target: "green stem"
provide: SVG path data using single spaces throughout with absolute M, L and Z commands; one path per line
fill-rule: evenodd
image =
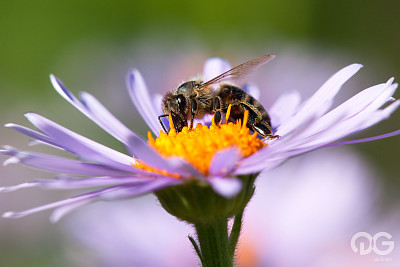
M 226 217 L 225 219 L 217 219 L 211 223 L 212 222 L 205 224 L 201 223 L 195 224 L 195 229 L 196 229 L 198 241 L 200 245 L 202 260 L 203 267 L 233 267 L 233 257 L 230 252 L 229 246 L 228 231 L 228 226 Z

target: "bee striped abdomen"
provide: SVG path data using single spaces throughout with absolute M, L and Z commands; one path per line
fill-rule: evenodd
M 248 125 L 260 121 L 264 121 L 270 124 L 270 118 L 268 114 L 264 108 L 254 97 L 250 95 L 240 88 L 232 85 L 227 85 L 225 84 L 220 87 L 217 92 L 217 96 L 221 97 L 222 103 L 221 103 L 224 113 L 230 104 L 235 106 L 232 107 L 231 116 L 232 120 L 242 119 L 245 110 L 249 110 L 249 116 Z

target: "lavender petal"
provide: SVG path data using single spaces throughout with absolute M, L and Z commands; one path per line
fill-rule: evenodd
M 400 130 L 397 130 L 392 132 L 376 136 L 365 138 L 347 141 L 345 141 L 334 143 L 324 145 L 321 147 L 327 147 L 334 146 L 351 144 L 362 143 L 366 142 L 373 141 L 390 137 L 398 135 L 400 135 Z
M 240 172 L 247 169 L 247 170 L 257 165 L 265 163 L 267 166 L 268 158 L 275 158 L 279 163 L 279 159 L 285 159 L 325 146 L 330 146 L 328 144 L 346 136 L 360 131 L 373 125 L 386 118 L 400 106 L 400 100 L 394 102 L 383 110 L 378 110 L 371 114 L 369 113 L 366 114 L 360 113 L 349 119 L 336 123 L 332 126 L 328 127 L 324 130 L 305 137 L 299 137 L 299 139 L 291 141 L 285 146 L 280 144 L 276 146 L 276 149 L 271 149 L 262 155 L 252 161 L 246 159 L 240 167 L 239 173 Z M 272 164 L 268 164 L 269 167 Z
M 153 106 L 157 114 L 163 114 L 162 107 L 162 102 L 163 96 L 159 94 L 155 94 L 153 98 Z M 168 132 L 170 128 L 169 123 L 168 117 L 163 117 L 161 118 L 160 118 L 163 124 L 166 129 L 167 133 Z
M 0 150 L 0 155 L 5 155 L 10 156 L 14 163 L 21 162 L 29 166 L 37 168 L 43 169 L 54 172 L 64 173 L 93 176 L 103 175 L 120 176 L 127 174 L 106 167 L 102 165 L 91 163 L 84 162 L 77 160 L 60 157 L 44 154 L 35 153 L 27 152 L 20 151 L 12 147 L 8 146 L 3 146 L 4 150 Z M 11 161 L 7 161 L 8 164 Z
M 117 187 L 110 187 L 112 188 L 108 188 L 95 191 L 84 194 L 59 201 L 51 203 L 30 209 L 23 211 L 19 212 L 15 212 L 11 211 L 4 213 L 3 216 L 5 218 L 20 218 L 37 212 L 46 210 L 58 207 L 85 200 L 94 199 L 92 200 L 98 199 L 99 195 L 118 189 L 120 189 Z
M 163 178 L 161 179 L 153 180 L 138 186 L 126 186 L 122 187 L 117 190 L 108 192 L 101 195 L 101 199 L 106 200 L 112 200 L 129 198 L 134 197 L 148 193 L 157 191 L 166 187 L 177 185 L 183 182 L 183 179 L 167 178 Z
M 52 138 L 48 136 L 28 128 L 23 126 L 11 123 L 9 123 L 4 126 L 6 127 L 15 130 L 23 134 L 33 138 L 41 141 L 42 142 L 50 145 L 64 150 L 64 149 L 57 145 L 56 141 Z
M 297 110 L 301 101 L 301 97 L 299 93 L 300 92 L 294 91 L 293 92 L 282 94 L 268 111 L 269 114 L 271 118 L 271 122 L 273 126 L 274 127 L 278 127 L 285 122 L 290 119 Z
M 394 93 L 397 87 L 397 84 L 392 84 L 393 80 L 394 79 L 390 79 L 387 84 L 382 84 L 371 87 L 362 91 L 339 106 L 330 112 L 321 117 L 318 122 L 304 132 L 305 135 L 310 135 L 323 129 L 331 127 L 337 119 L 335 118 L 345 115 L 345 119 L 354 119 L 354 117 L 361 117 L 361 114 L 366 114 L 364 115 L 370 114 L 375 111 L 387 102 L 392 101 L 391 97 Z
M 206 81 L 210 80 L 219 75 L 231 69 L 231 66 L 229 62 L 221 58 L 215 57 L 213 58 L 209 58 L 205 63 L 203 71 L 203 77 L 204 81 Z
M 135 156 L 142 161 L 150 166 L 157 167 L 157 168 L 165 170 L 169 172 L 178 174 L 186 178 L 189 174 L 180 167 L 178 163 L 176 158 L 171 160 L 163 158 L 161 155 L 140 138 L 132 138 L 131 143 L 136 149 Z
M 300 148 L 305 146 L 310 147 L 321 146 L 335 141 L 346 136 L 350 135 L 365 129 L 383 120 L 388 118 L 400 105 L 400 101 L 395 101 L 389 106 L 382 110 L 378 110 L 373 113 L 360 113 L 350 119 L 343 121 L 339 123 L 334 127 L 328 128 L 321 132 L 314 135 L 311 140 L 303 141 L 303 145 L 297 146 Z
M 163 179 L 151 181 L 141 185 L 128 187 L 126 186 L 122 187 L 118 187 L 112 188 L 114 190 L 108 190 L 95 195 L 89 198 L 85 198 L 65 204 L 56 209 L 52 214 L 50 218 L 51 222 L 54 223 L 60 220 L 64 216 L 75 209 L 87 204 L 92 203 L 99 200 L 111 200 L 127 198 L 136 197 L 143 194 L 156 191 L 169 186 L 175 185 L 181 182 L 179 179 Z
M 156 113 L 159 114 L 163 114 L 162 107 L 162 102 L 163 96 L 160 94 L 154 94 L 153 99 L 153 106 L 155 110 Z
M 50 216 L 50 222 L 52 223 L 56 223 L 63 217 L 74 210 L 80 207 L 94 202 L 97 201 L 97 198 L 87 198 L 89 199 L 84 199 L 74 202 L 61 206 L 55 209 Z
M 81 95 L 82 102 L 72 94 L 58 78 L 53 75 L 50 75 L 51 83 L 52 81 L 53 86 L 60 95 L 80 111 L 86 116 L 97 124 L 107 132 L 113 136 L 127 146 L 127 148 L 130 152 L 134 149 L 129 146 L 129 141 L 131 135 L 136 135 L 130 130 L 115 117 L 95 98 L 91 95 L 87 93 L 83 92 Z
M 221 177 L 215 176 L 213 177 L 209 177 L 208 181 L 215 192 L 227 198 L 231 198 L 235 196 L 239 193 L 242 188 L 242 183 L 239 179 L 232 177 Z
M 206 180 L 206 177 L 202 174 L 191 164 L 187 162 L 182 158 L 181 157 L 174 156 L 172 157 L 167 158 L 168 164 L 169 164 L 175 168 L 178 168 L 183 171 L 181 177 L 179 178 L 186 179 L 190 179 L 195 178 L 204 181 Z
M 253 97 L 257 100 L 261 99 L 260 98 L 260 90 L 258 86 L 256 84 L 252 83 L 246 83 L 242 88 L 244 91 Z
M 158 135 L 162 129 L 161 125 L 158 121 L 158 116 L 163 114 L 157 114 L 153 106 L 153 104 L 149 95 L 148 90 L 142 77 L 138 70 L 134 69 L 128 75 L 126 80 L 128 91 L 132 101 L 139 112 L 154 134 Z
M 283 162 L 287 160 L 289 157 L 283 157 L 283 154 L 280 158 L 277 154 L 276 157 L 270 158 L 268 158 L 261 160 L 250 162 L 245 162 L 248 164 L 241 166 L 243 165 L 238 166 L 233 173 L 233 175 L 245 175 L 251 173 L 260 173 L 258 172 L 269 170 L 279 165 Z M 270 156 L 274 156 L 276 155 L 272 155 Z
M 342 85 L 358 71 L 363 65 L 357 64 L 353 64 L 344 68 L 335 74 L 307 101 L 301 107 L 294 116 L 285 123 L 280 126 L 277 131 L 276 134 L 283 136 L 290 132 L 294 130 L 300 125 L 310 118 L 310 116 L 314 116 L 318 114 L 321 116 L 330 108 L 333 102 L 333 99 L 340 89 Z
M 214 155 L 210 165 L 209 171 L 210 175 L 215 176 L 222 176 L 225 174 L 229 173 L 235 168 L 241 157 L 240 150 L 236 147 L 232 147 L 220 151 L 218 152 Z
M 87 188 L 100 187 L 120 185 L 129 186 L 142 184 L 151 181 L 155 179 L 154 177 L 144 177 L 142 176 L 138 177 L 134 176 L 118 177 L 103 176 L 99 177 L 83 178 L 79 178 L 67 176 L 60 176 L 53 180 L 42 180 L 38 179 L 32 182 L 35 186 L 39 186 L 48 189 L 66 190 L 75 189 L 83 189 Z
M 10 186 L 0 187 L 0 193 L 6 192 L 10 192 L 25 188 L 29 188 L 38 186 L 39 184 L 35 182 L 26 182 L 28 183 L 23 183 L 16 185 Z
M 112 168 L 127 172 L 131 172 L 135 169 L 131 166 L 133 159 L 129 156 L 121 153 L 80 135 L 72 131 L 67 129 L 56 123 L 38 114 L 28 113 L 26 116 L 28 120 L 40 130 L 49 135 L 53 140 L 57 140 L 56 146 L 62 147 L 64 149 L 79 156 L 84 159 L 101 163 Z M 45 141 L 40 139 L 38 140 Z
M 92 116 L 92 120 L 109 133 L 124 144 L 129 152 L 133 155 L 135 148 L 131 146 L 130 141 L 132 137 L 138 136 L 128 128 L 113 115 L 94 97 L 86 92 L 82 92 L 81 97 L 83 105 L 85 106 Z

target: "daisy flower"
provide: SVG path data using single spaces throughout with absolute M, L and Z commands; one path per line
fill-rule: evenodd
M 119 152 L 72 131 L 36 113 L 27 113 L 26 117 L 39 131 L 15 124 L 6 124 L 7 127 L 22 133 L 40 142 L 71 153 L 78 157 L 72 158 L 22 151 L 5 145 L 0 154 L 11 157 L 4 164 L 19 162 L 34 167 L 58 173 L 55 180 L 36 180 L 14 186 L 2 187 L 0 191 L 6 192 L 29 187 L 42 187 L 52 189 L 80 189 L 97 188 L 84 194 L 20 212 L 6 212 L 3 217 L 18 218 L 43 210 L 55 208 L 50 220 L 56 222 L 63 216 L 76 208 L 96 201 L 129 198 L 154 192 L 164 209 L 178 218 L 193 224 L 196 230 L 199 246 L 194 239 L 190 239 L 204 266 L 231 266 L 240 230 L 243 211 L 254 192 L 254 180 L 261 171 L 272 168 L 292 157 L 321 147 L 372 140 L 399 134 L 400 131 L 363 140 L 333 143 L 337 140 L 367 128 L 385 119 L 399 106 L 400 102 L 392 97 L 397 87 L 392 78 L 385 83 L 367 88 L 337 107 L 331 110 L 334 98 L 344 83 L 361 68 L 361 64 L 351 64 L 333 75 L 312 97 L 301 103 L 298 92 L 282 95 L 268 111 L 271 117 L 274 134 L 279 135 L 279 139 L 261 140 L 246 127 L 247 115 L 236 123 L 227 123 L 229 116 L 227 111 L 225 122 L 218 126 L 214 125 L 209 117 L 199 122 L 193 130 L 184 129 L 177 134 L 172 127 L 168 134 L 164 133 L 158 119 L 160 105 L 154 105 L 161 97 L 151 98 L 139 70 L 132 70 L 127 77 L 127 84 L 130 97 L 156 138 L 149 132 L 147 142 L 133 132 L 115 117 L 93 96 L 83 91 L 78 99 L 56 76 L 50 75 L 51 82 L 58 93 L 86 116 L 125 145 L 128 154 Z M 203 77 L 206 81 L 229 69 L 229 62 L 216 58 L 206 61 Z M 227 219 L 235 216 L 235 221 L 228 236 Z M 244 86 L 245 90 L 254 95 L 258 92 L 256 86 Z

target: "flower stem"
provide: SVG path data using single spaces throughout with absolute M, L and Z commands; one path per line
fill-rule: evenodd
M 233 257 L 230 252 L 229 244 L 228 231 L 228 222 L 227 217 L 223 219 L 216 219 L 214 222 L 205 224 L 203 223 L 198 223 L 194 225 L 196 230 L 197 234 L 198 241 L 200 245 L 201 254 L 203 267 L 233 267 Z

